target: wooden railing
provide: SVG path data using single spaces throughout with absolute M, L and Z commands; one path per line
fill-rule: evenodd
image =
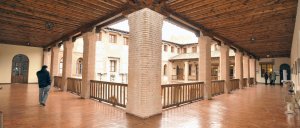
M 214 96 L 219 95 L 224 93 L 224 85 L 225 81 L 223 80 L 215 80 L 211 82 L 211 92 L 212 96 Z
M 80 95 L 81 93 L 82 79 L 76 78 L 67 78 L 67 91 L 70 91 L 72 93 L 76 93 L 74 94 Z
M 243 78 L 243 80 L 242 84 L 243 82 L 242 87 L 247 87 L 247 78 Z
M 98 100 L 101 102 L 105 102 L 110 103 L 114 106 L 126 107 L 127 99 L 127 89 L 128 85 L 126 84 L 117 83 L 109 82 L 105 82 L 101 81 L 91 80 L 90 83 L 90 97 Z
M 163 108 L 167 108 L 175 106 L 179 106 L 179 105 L 191 102 L 205 98 L 204 97 L 204 82 L 197 82 L 193 83 L 190 83 L 174 84 L 161 85 L 162 91 L 162 100 Z
M 228 87 L 229 90 L 232 91 L 239 89 L 239 79 L 231 79 Z
M 254 81 L 255 83 L 254 79 L 255 78 L 249 78 L 249 86 L 254 86 Z
M 63 84 L 62 81 L 62 77 L 60 76 L 54 76 L 54 85 L 53 86 L 57 88 L 62 89 Z

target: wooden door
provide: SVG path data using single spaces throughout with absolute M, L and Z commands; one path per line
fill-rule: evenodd
M 28 83 L 28 74 L 29 60 L 27 56 L 20 54 L 15 56 L 14 57 L 12 61 L 11 79 L 11 83 Z

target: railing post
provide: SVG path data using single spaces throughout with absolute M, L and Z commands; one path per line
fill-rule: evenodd
M 4 112 L 0 111 L 0 128 L 3 128 L 3 113 Z

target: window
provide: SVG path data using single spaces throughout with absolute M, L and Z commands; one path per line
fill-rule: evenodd
M 80 58 L 77 60 L 76 71 L 77 76 L 78 75 L 82 75 L 82 66 L 83 60 L 84 59 Z
M 114 35 L 110 34 L 109 37 L 110 44 L 111 43 L 116 43 L 117 42 L 116 35 Z
M 187 53 L 187 48 L 183 48 L 183 53 Z
M 261 64 L 261 77 L 264 77 L 265 72 L 269 73 L 268 74 L 273 71 L 273 64 L 271 63 L 264 63 L 266 64 Z
M 63 58 L 60 59 L 59 68 L 59 74 L 62 74 L 63 66 Z
M 116 60 L 110 60 L 110 72 L 116 72 Z
M 232 80 L 234 76 L 234 65 L 230 65 L 230 76 Z
M 188 75 L 191 76 L 192 68 L 192 64 L 189 64 L 188 71 Z
M 197 52 L 197 48 L 196 47 L 192 47 L 192 52 L 195 53 Z
M 167 52 L 167 45 L 164 45 L 164 51 Z
M 128 38 L 126 37 L 123 38 L 124 42 L 124 45 L 128 45 Z
M 174 48 L 175 47 L 171 46 L 171 52 L 174 53 Z
M 167 65 L 165 63 L 163 73 L 165 75 L 167 75 Z
M 180 48 L 177 48 L 177 53 L 180 53 Z

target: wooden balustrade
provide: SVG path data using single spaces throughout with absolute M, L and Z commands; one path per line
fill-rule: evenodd
M 254 82 L 255 82 L 254 78 L 249 78 L 249 84 L 250 88 L 252 86 L 254 86 Z
M 223 80 L 215 80 L 211 82 L 211 92 L 212 96 L 214 96 L 219 95 L 224 93 L 224 89 L 225 81 Z
M 228 87 L 229 90 L 232 91 L 239 89 L 239 79 L 231 79 L 229 83 L 230 83 Z
M 247 82 L 248 79 L 247 78 L 243 78 L 243 83 L 242 87 L 244 88 L 245 86 L 246 88 L 248 83 Z
M 62 81 L 62 77 L 60 76 L 54 76 L 54 85 L 53 86 L 57 88 L 62 89 L 63 84 Z
M 205 98 L 204 97 L 204 82 L 197 82 L 193 83 L 190 83 L 174 84 L 161 85 L 162 91 L 162 100 L 163 108 L 167 108 L 175 106 L 179 106 L 179 105 L 191 102 Z
M 82 79 L 76 78 L 69 78 L 71 77 L 67 78 L 67 91 L 71 92 L 72 93 L 76 93 L 74 94 L 80 95 L 81 93 Z
M 128 85 L 126 84 L 117 83 L 109 82 L 105 82 L 101 81 L 91 80 L 90 83 L 90 97 L 98 100 L 101 102 L 105 102 L 110 103 L 114 106 L 126 107 L 127 99 L 127 89 Z

